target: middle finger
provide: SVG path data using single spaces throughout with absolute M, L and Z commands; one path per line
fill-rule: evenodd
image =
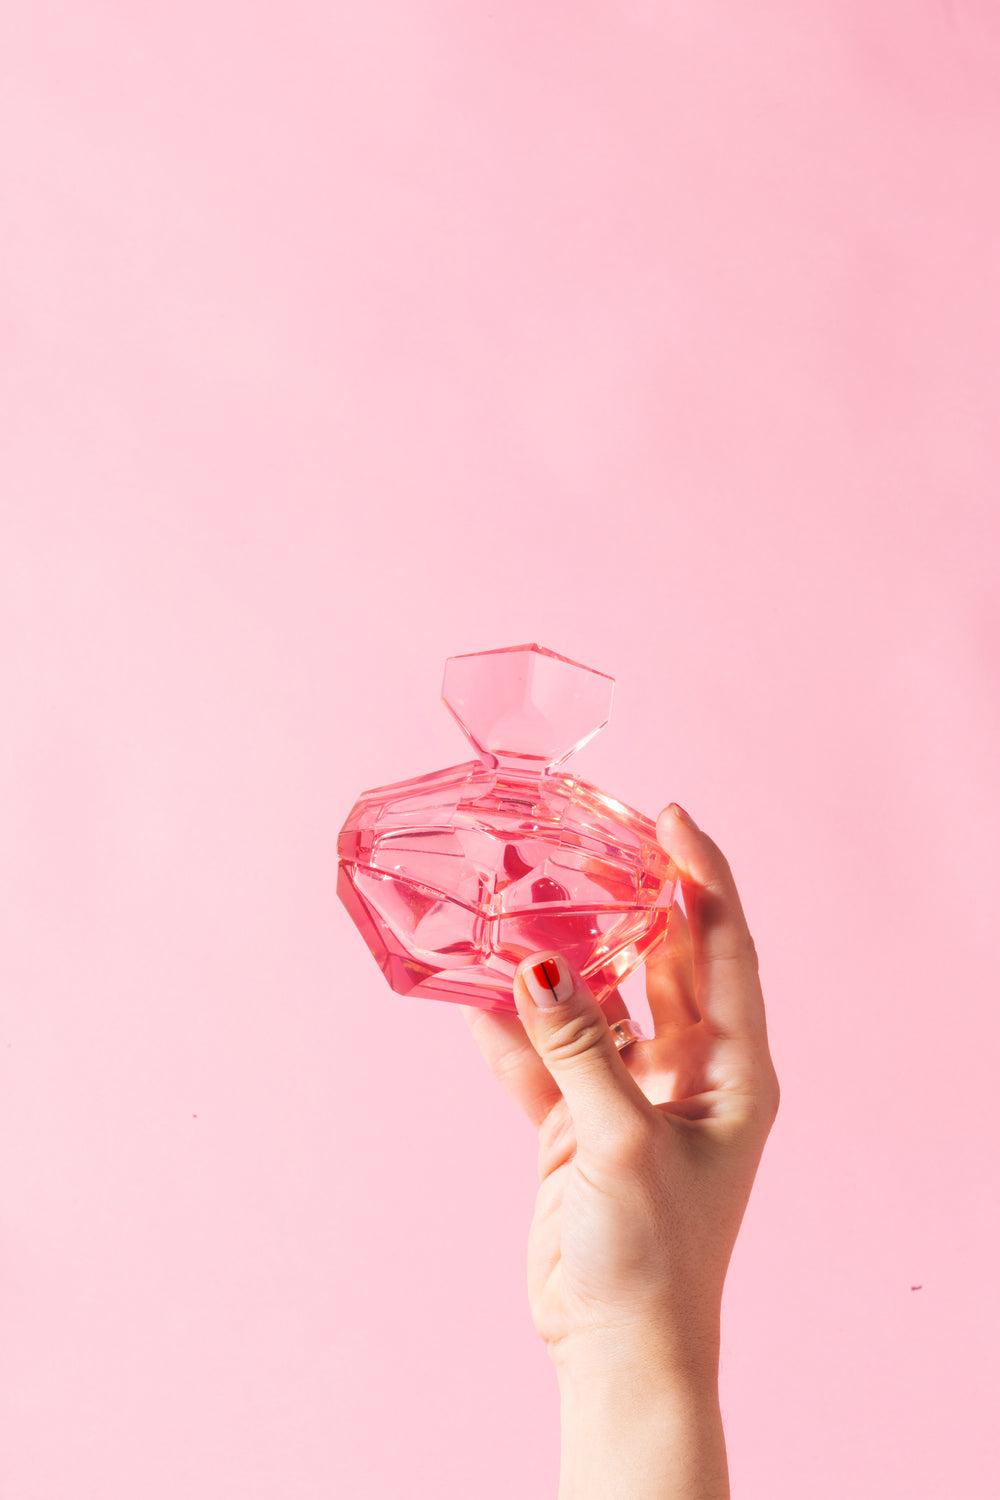
M 693 952 L 690 928 L 683 908 L 676 902 L 670 910 L 666 936 L 650 955 L 646 963 L 646 993 L 657 1036 L 689 1027 L 701 1020 L 694 993 Z

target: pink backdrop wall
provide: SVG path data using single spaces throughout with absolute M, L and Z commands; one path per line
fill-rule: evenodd
M 437 697 L 446 655 L 534 639 L 617 677 L 613 724 L 576 761 L 580 772 L 649 813 L 680 800 L 730 854 L 760 951 L 783 1102 L 729 1277 L 721 1377 L 735 1494 L 743 1500 L 994 1497 L 998 1333 L 996 1127 L 1000 380 L 1000 19 L 992 0 L 549 4 L 376 0 L 364 5 L 9 1 L 0 10 L 2 301 L 0 308 L 0 1255 L 0 1492 L 5 1500 L 554 1496 L 558 1461 L 557 1390 L 527 1313 L 523 1258 L 535 1184 L 535 1137 L 483 1065 L 459 1010 L 393 996 L 333 895 L 336 832 L 359 789 L 465 759 L 465 745 Z

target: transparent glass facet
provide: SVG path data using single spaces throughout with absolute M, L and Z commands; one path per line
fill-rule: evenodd
M 361 794 L 340 832 L 338 892 L 394 991 L 513 1012 L 512 980 L 519 961 L 543 948 L 563 953 L 603 1002 L 664 936 L 677 887 L 677 870 L 656 841 L 654 822 L 579 778 L 551 771 L 608 722 L 613 680 L 536 645 L 528 645 L 448 659 L 442 696 L 480 755 L 479 759 Z
M 533 644 L 448 658 L 441 696 L 484 761 L 550 770 L 577 751 L 609 722 L 614 679 Z

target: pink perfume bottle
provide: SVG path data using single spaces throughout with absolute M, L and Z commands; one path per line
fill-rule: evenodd
M 340 831 L 338 893 L 394 991 L 513 1012 L 512 980 L 518 962 L 546 948 L 563 954 L 603 1002 L 664 936 L 678 885 L 677 869 L 656 841 L 654 822 L 581 779 L 556 769 L 609 722 L 614 679 L 534 644 L 448 658 L 441 696 L 471 742 L 477 758 L 444 770 L 362 793 Z

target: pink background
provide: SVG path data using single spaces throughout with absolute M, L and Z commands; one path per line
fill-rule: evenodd
M 996 1126 L 1000 379 L 1000 14 L 992 0 L 516 3 L 428 0 L 262 5 L 36 0 L 0 12 L 0 495 L 0 1112 L 0 1492 L 5 1500 L 311 1500 L 317 1496 L 554 1497 L 558 1463 L 558 1392 L 527 1312 L 523 1255 L 536 1184 L 534 1134 L 483 1065 L 459 1010 L 392 995 L 334 895 L 336 834 L 358 790 L 467 758 L 438 693 L 445 656 L 533 639 L 616 676 L 613 723 L 574 763 L 580 773 L 652 815 L 676 797 L 730 855 L 760 951 L 783 1102 L 729 1276 L 721 1379 L 735 1495 L 743 1500 L 994 1497 L 998 1346 Z

